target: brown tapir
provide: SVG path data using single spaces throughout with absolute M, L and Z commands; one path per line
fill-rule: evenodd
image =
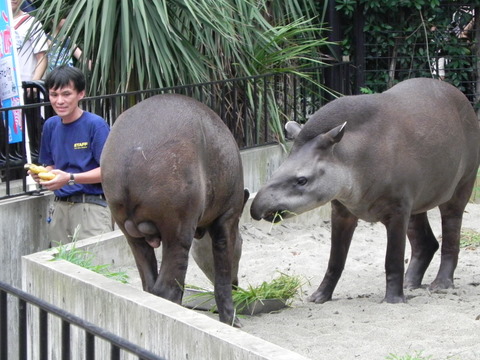
M 439 206 L 442 220 L 442 247 L 440 268 L 431 289 L 451 288 L 459 252 L 459 242 L 463 211 L 472 192 L 479 164 L 480 132 L 477 117 L 466 97 L 457 89 L 448 83 L 432 79 L 418 78 L 404 81 L 381 94 L 347 96 L 334 100 L 317 111 L 301 129 L 298 124 L 290 122 L 287 127 L 295 138 L 290 154 L 268 182 L 259 190 L 251 205 L 251 214 L 254 219 L 273 220 L 277 212 L 284 218 L 310 210 L 331 201 L 331 251 L 327 271 L 318 289 L 308 299 L 319 304 L 331 300 L 334 289 L 342 273 L 351 241 L 358 219 L 383 223 L 387 229 L 386 272 L 386 294 L 384 300 L 390 303 L 405 302 L 403 285 L 413 288 L 420 286 L 425 272 L 439 245 L 429 225 L 426 211 Z M 404 260 L 407 234 L 412 248 L 411 260 L 404 278 Z
M 231 290 L 233 285 L 238 283 L 237 272 L 241 249 L 241 240 L 237 225 L 249 193 L 243 187 L 243 171 L 239 151 L 232 134 L 219 117 L 211 109 L 190 97 L 174 94 L 164 94 L 148 98 L 122 113 L 115 122 L 104 148 L 101 159 L 102 180 L 104 191 L 114 219 L 126 237 L 133 253 L 140 275 L 144 290 L 177 303 L 181 303 L 190 250 L 194 237 L 202 240 L 197 243 L 201 247 L 210 234 L 212 254 L 201 255 L 198 251 L 196 258 L 200 266 L 214 282 L 214 288 L 220 321 L 240 327 L 234 313 Z M 159 271 L 154 249 L 162 245 L 162 259 Z M 210 273 L 206 265 L 214 269 L 214 274 Z

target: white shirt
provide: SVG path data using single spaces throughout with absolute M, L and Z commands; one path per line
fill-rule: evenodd
M 27 81 L 32 80 L 35 69 L 38 63 L 35 54 L 48 51 L 47 39 L 45 33 L 42 29 L 40 23 L 36 21 L 34 17 L 29 16 L 29 18 L 22 23 L 15 31 L 16 48 L 19 56 L 20 71 L 21 81 Z M 14 19 L 13 23 L 14 27 L 28 14 L 25 14 Z

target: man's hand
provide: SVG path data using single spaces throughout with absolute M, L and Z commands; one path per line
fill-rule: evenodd
M 61 170 L 55 169 L 54 169 L 50 171 L 50 172 L 55 175 L 55 178 L 51 180 L 47 181 L 38 179 L 40 180 L 38 182 L 45 188 L 52 191 L 57 190 L 63 187 L 64 186 L 66 186 L 70 178 L 70 174 Z M 34 176 L 34 180 L 36 181 L 35 178 Z

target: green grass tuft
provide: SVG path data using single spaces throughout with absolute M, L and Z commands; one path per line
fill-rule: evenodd
M 270 228 L 268 232 L 268 234 L 270 234 L 272 229 L 273 229 L 273 226 L 280 223 L 284 220 L 283 215 L 288 214 L 295 216 L 297 216 L 297 214 L 288 210 L 284 210 L 280 211 L 277 211 L 275 214 L 273 219 L 272 220 Z
M 390 354 L 384 359 L 389 360 L 427 360 L 432 359 L 431 355 L 426 357 L 422 355 L 422 352 L 415 352 L 415 354 L 413 355 L 405 355 L 399 356 L 394 354 Z
M 460 247 L 463 248 L 469 247 L 470 248 L 475 248 L 480 247 L 480 233 L 476 231 L 469 229 L 463 229 L 461 233 L 460 242 Z
M 57 247 L 55 249 L 57 253 L 51 261 L 60 260 L 64 260 L 92 271 L 122 283 L 128 283 L 128 277 L 127 273 L 122 271 L 114 272 L 110 271 L 110 265 L 93 265 L 94 256 L 91 252 L 76 248 L 77 234 L 80 227 L 77 227 L 74 234 L 71 247 L 60 243 L 56 243 Z
M 256 301 L 261 301 L 271 299 L 279 299 L 285 301 L 285 305 L 290 305 L 294 297 L 306 282 L 300 276 L 293 276 L 281 273 L 278 277 L 269 282 L 264 282 L 256 287 L 250 285 L 246 288 L 237 287 L 232 290 L 232 298 L 236 312 L 238 313 Z M 203 292 L 189 296 L 189 298 L 204 299 L 205 303 L 214 298 L 214 292 L 190 285 L 186 285 L 185 288 L 200 290 Z M 217 307 L 213 307 L 210 311 L 215 311 Z

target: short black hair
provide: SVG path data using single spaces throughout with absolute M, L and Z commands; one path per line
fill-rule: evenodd
M 55 67 L 47 76 L 45 80 L 45 84 L 47 91 L 51 89 L 59 89 L 69 85 L 71 81 L 78 92 L 85 90 L 86 84 L 85 76 L 81 70 L 77 68 L 66 65 L 60 65 L 62 66 Z

